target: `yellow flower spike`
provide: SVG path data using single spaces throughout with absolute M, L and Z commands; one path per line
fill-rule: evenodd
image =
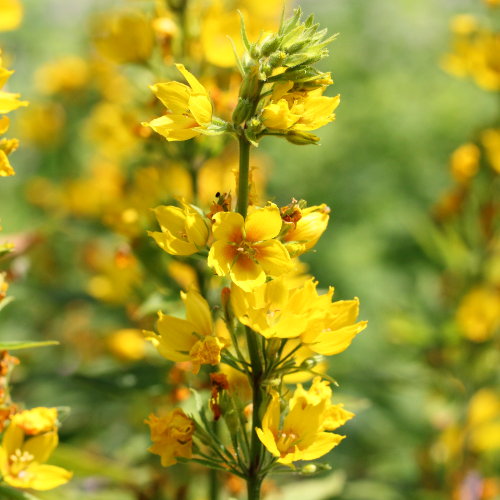
M 249 291 L 256 287 L 265 283 L 266 276 L 277 277 L 291 270 L 292 265 L 290 257 L 283 244 L 275 239 L 281 230 L 282 222 L 278 207 L 272 203 L 265 207 L 251 211 L 245 220 L 240 214 L 233 212 L 220 212 L 214 215 L 213 235 L 215 239 L 208 256 L 208 264 L 220 276 L 229 276 L 232 281 L 245 291 Z
M 200 364 L 217 364 L 220 360 L 220 351 L 229 344 L 229 335 L 225 329 L 221 327 L 220 322 L 213 322 L 208 302 L 202 297 L 198 291 L 192 289 L 187 292 L 180 292 L 186 309 L 186 320 L 158 312 L 159 318 L 157 324 L 158 333 L 152 332 L 144 332 L 148 340 L 152 341 L 161 355 L 167 359 L 175 362 L 192 361 L 194 374 L 199 371 Z
M 177 82 L 158 83 L 150 87 L 153 92 L 169 111 L 169 113 L 142 125 L 150 127 L 169 141 L 182 141 L 190 139 L 206 132 L 212 121 L 212 104 L 207 91 L 196 78 L 180 63 L 175 66 L 188 82 L 190 86 Z
M 197 252 L 206 245 L 209 235 L 209 229 L 204 217 L 199 214 L 193 207 L 185 203 L 182 203 L 182 208 L 171 206 L 158 206 L 154 211 L 161 228 L 161 232 L 148 232 L 149 235 L 154 238 L 158 245 L 166 252 L 173 255 L 191 255 Z
M 16 488 L 40 490 L 50 490 L 68 482 L 72 478 L 72 473 L 62 468 L 45 464 L 58 444 L 58 437 L 55 428 L 57 413 L 56 409 L 46 408 L 36 408 L 15 414 L 9 426 L 4 434 L 0 451 L 0 471 L 6 483 Z
M 23 8 L 20 0 L 0 0 L 0 31 L 8 31 L 17 29 L 21 23 L 23 16 Z
M 273 390 L 271 394 L 271 401 L 262 420 L 262 428 L 256 428 L 258 437 L 271 454 L 278 458 L 278 462 L 288 465 L 300 460 L 313 460 L 326 454 L 342 440 L 344 436 L 331 433 L 325 430 L 334 430 L 353 416 L 350 412 L 343 410 L 340 405 L 331 405 L 331 391 L 326 383 L 316 377 L 310 390 L 306 391 L 299 385 L 293 396 L 288 403 L 287 413 L 280 426 L 281 416 L 279 394 Z
M 302 215 L 301 219 L 296 223 L 294 227 L 287 231 L 283 238 L 287 249 L 292 256 L 298 256 L 314 247 L 319 239 L 326 229 L 329 221 L 330 208 L 325 204 L 309 207 L 301 211 Z
M 148 449 L 152 453 L 160 456 L 162 466 L 168 467 L 177 463 L 176 457 L 191 458 L 192 454 L 192 437 L 195 431 L 195 426 L 194 421 L 187 416 L 181 408 L 177 408 L 160 417 L 151 414 L 145 422 L 150 428 L 153 445 Z

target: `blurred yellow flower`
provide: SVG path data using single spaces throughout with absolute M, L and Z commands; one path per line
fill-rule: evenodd
M 496 173 L 500 175 L 500 129 L 488 129 L 481 133 L 481 140 L 484 147 L 486 151 L 486 155 L 491 166 Z
M 160 206 L 154 209 L 155 214 L 160 225 L 161 232 L 148 232 L 149 235 L 154 238 L 157 244 L 166 252 L 173 255 L 191 255 L 196 253 L 206 245 L 209 235 L 209 228 L 204 218 L 196 209 L 182 201 L 182 208 L 171 206 Z
M 16 488 L 27 488 L 37 490 L 50 490 L 68 482 L 72 478 L 72 473 L 62 468 L 45 464 L 58 444 L 58 436 L 55 427 L 55 420 L 57 413 L 54 409 L 37 408 L 25 411 L 15 414 L 4 435 L 0 449 L 0 469 L 3 481 Z
M 193 361 L 193 373 L 198 373 L 201 364 L 208 364 L 215 365 L 219 363 L 221 350 L 229 343 L 229 335 L 223 321 L 218 319 L 214 324 L 208 302 L 194 289 L 187 292 L 181 292 L 181 297 L 186 307 L 186 319 L 182 319 L 159 312 L 157 326 L 158 334 L 154 332 L 144 332 L 147 339 L 152 341 L 162 356 L 169 360 L 177 362 L 186 361 Z
M 0 0 L 0 31 L 7 31 L 14 30 L 18 28 L 22 20 L 23 16 L 23 8 L 22 4 L 20 0 Z
M 150 56 L 154 45 L 154 36 L 151 22 L 144 14 L 139 11 L 128 10 L 123 12 L 106 13 L 94 19 L 92 26 L 92 36 L 94 43 L 100 54 L 118 63 L 146 61 Z
M 480 390 L 474 394 L 469 404 L 467 426 L 469 446 L 475 451 L 480 453 L 492 450 L 496 450 L 500 449 L 500 395 L 497 391 L 485 388 Z
M 457 76 L 462 77 L 469 76 L 473 78 L 479 86 L 487 90 L 496 91 L 500 89 L 500 34 L 485 28 L 479 28 L 474 19 L 467 17 L 456 20 L 453 26 L 455 38 L 453 42 L 453 50 L 443 58 L 442 64 L 444 69 Z
M 308 131 L 315 130 L 327 124 L 335 119 L 334 111 L 338 106 L 340 102 L 340 96 L 330 97 L 323 96 L 324 86 L 310 91 L 293 91 L 294 82 L 275 83 L 272 95 L 271 102 L 263 108 L 262 115 L 262 122 L 267 128 L 272 129 L 302 131 Z
M 176 64 L 177 69 L 181 72 L 190 86 L 174 81 L 156 84 L 150 87 L 155 95 L 169 111 L 169 113 L 142 125 L 150 127 L 169 141 L 182 141 L 190 139 L 203 133 L 212 122 L 212 105 L 207 91 L 195 77 L 181 64 Z
M 56 430 L 57 426 L 57 408 L 52 408 L 38 407 L 30 410 L 26 410 L 18 414 L 15 418 L 15 424 L 27 435 L 35 435 L 46 432 Z
M 106 340 L 106 343 L 110 352 L 120 359 L 126 361 L 136 361 L 145 357 L 145 340 L 139 329 L 127 329 L 116 330 L 108 336 Z
M 278 207 L 271 203 L 263 208 L 254 208 L 245 219 L 239 213 L 231 212 L 220 212 L 214 215 L 213 235 L 215 240 L 211 247 L 208 258 L 208 264 L 220 276 L 229 276 L 233 283 L 248 291 L 266 282 L 266 276 L 277 277 L 291 270 L 292 265 L 290 257 L 283 244 L 276 239 L 281 230 L 282 222 Z
M 500 327 L 500 292 L 493 287 L 481 286 L 471 290 L 463 297 L 456 314 L 456 320 L 464 336 L 474 342 L 483 342 L 491 338 Z
M 51 95 L 58 93 L 72 93 L 80 90 L 86 86 L 89 81 L 90 75 L 88 64 L 84 59 L 76 56 L 66 56 L 45 64 L 36 71 L 35 77 L 36 85 L 39 91 L 44 94 Z
M 309 391 L 305 391 L 300 384 L 295 391 L 293 396 L 288 403 L 287 412 L 281 425 L 280 395 L 274 390 L 271 394 L 271 401 L 262 420 L 262 428 L 256 430 L 259 438 L 270 453 L 278 458 L 278 462 L 288 465 L 299 460 L 313 460 L 325 455 L 345 437 L 325 431 L 335 430 L 355 415 L 343 409 L 341 405 L 331 405 L 331 390 L 326 382 L 322 382 L 318 376 Z
M 450 164 L 450 169 L 455 180 L 460 183 L 466 183 L 475 176 L 479 168 L 480 152 L 479 148 L 473 143 L 466 143 L 454 151 L 451 157 Z
M 162 466 L 167 467 L 177 463 L 176 457 L 191 458 L 192 454 L 192 437 L 195 431 L 195 423 L 180 408 L 176 408 L 165 415 L 159 417 L 151 413 L 145 422 L 150 428 L 153 444 L 149 449 L 150 452 L 160 456 Z
M 284 2 L 280 0 L 268 0 L 264 2 L 249 0 L 215 0 L 210 3 L 207 9 L 198 13 L 202 20 L 200 40 L 204 58 L 209 62 L 217 66 L 229 68 L 236 65 L 235 58 L 229 37 L 234 41 L 239 55 L 243 50 L 240 34 L 240 19 L 237 10 L 241 12 L 244 18 L 247 31 L 250 40 L 255 41 L 260 35 L 262 31 L 276 30 Z
M 24 113 L 19 118 L 20 136 L 23 136 L 23 141 L 27 141 L 39 147 L 43 148 L 52 146 L 60 141 L 61 137 L 61 132 L 65 124 L 65 115 L 64 108 L 58 104 L 50 102 L 51 103 L 38 103 L 33 105 Z

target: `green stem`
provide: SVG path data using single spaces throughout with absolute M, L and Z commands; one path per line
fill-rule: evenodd
M 239 162 L 237 206 L 237 211 L 245 218 L 247 214 L 248 203 L 249 199 L 249 172 L 250 144 L 242 132 L 239 138 Z
M 261 500 L 261 486 L 263 478 L 262 469 L 263 446 L 256 432 L 256 428 L 261 427 L 260 412 L 262 401 L 262 383 L 264 374 L 258 341 L 256 333 L 247 327 L 245 327 L 246 338 L 251 365 L 249 376 L 253 394 L 252 428 L 250 442 L 250 457 L 248 466 L 247 483 L 248 500 Z M 239 163 L 237 212 L 246 218 L 249 200 L 249 172 L 250 150 L 251 145 L 244 133 L 243 129 L 239 129 Z M 258 99 L 254 99 L 250 115 L 253 115 L 258 104 Z M 262 82 L 258 82 L 256 95 L 260 95 L 262 87 Z
M 262 444 L 256 432 L 256 428 L 261 428 L 260 410 L 262 405 L 262 390 L 261 386 L 263 377 L 263 370 L 256 333 L 246 327 L 246 338 L 252 367 L 251 370 L 251 383 L 253 395 L 252 427 L 250 445 L 250 457 L 247 480 L 248 500 L 259 500 L 262 480 L 261 467 L 262 466 L 261 459 L 263 452 Z

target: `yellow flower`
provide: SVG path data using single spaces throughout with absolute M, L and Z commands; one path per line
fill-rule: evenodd
M 182 141 L 190 139 L 206 132 L 212 121 L 212 104 L 207 91 L 195 77 L 181 64 L 176 64 L 177 69 L 181 72 L 190 86 L 174 81 L 156 84 L 150 87 L 155 95 L 168 109 L 170 113 L 142 125 L 150 127 L 169 141 Z
M 483 286 L 473 289 L 467 293 L 460 303 L 456 316 L 456 320 L 465 337 L 474 342 L 483 342 L 491 338 L 500 326 L 500 294 L 496 289 Z
M 321 355 L 333 355 L 344 351 L 351 343 L 354 337 L 366 328 L 367 321 L 356 322 L 359 310 L 359 299 L 332 302 L 333 288 L 323 295 L 318 295 L 316 288 L 317 284 L 312 277 L 303 286 L 296 288 L 289 288 L 284 280 L 278 279 L 269 282 L 249 292 L 233 285 L 231 296 L 234 312 L 241 322 L 267 338 L 297 338 L 311 350 Z
M 492 168 L 496 173 L 500 174 L 500 129 L 486 129 L 481 135 L 481 140 L 484 147 L 486 151 L 486 155 L 490 164 Z
M 193 365 L 193 373 L 198 373 L 201 365 L 204 364 L 209 364 L 214 366 L 220 363 L 222 349 L 225 347 L 225 343 L 218 338 L 211 335 L 197 341 L 190 350 L 189 355 Z
M 215 365 L 219 363 L 221 350 L 228 344 L 229 335 L 222 320 L 213 321 L 209 306 L 206 300 L 196 290 L 190 290 L 186 293 L 181 291 L 181 297 L 186 307 L 186 320 L 158 312 L 159 317 L 157 325 L 158 334 L 154 332 L 144 332 L 147 338 L 152 341 L 161 355 L 167 359 L 175 362 L 192 361 L 194 374 L 198 372 L 201 364 L 208 364 Z
M 313 460 L 326 454 L 334 447 L 338 445 L 345 436 L 324 431 L 334 430 L 342 425 L 354 415 L 343 409 L 341 405 L 331 405 L 331 390 L 326 382 L 321 382 L 319 377 L 314 380 L 311 390 L 305 391 L 300 384 L 288 404 L 287 413 L 281 426 L 280 403 L 279 393 L 273 391 L 271 395 L 271 401 L 262 420 L 262 428 L 257 428 L 256 431 L 260 440 L 271 454 L 278 458 L 278 462 L 288 464 L 300 460 Z
M 38 88 L 42 93 L 50 95 L 58 93 L 72 93 L 76 91 L 80 91 L 89 82 L 90 74 L 88 64 L 84 59 L 74 56 L 66 56 L 50 62 L 38 69 L 35 75 L 36 84 Z
M 23 16 L 23 8 L 20 0 L 0 0 L 0 31 L 8 31 L 16 29 L 20 24 L 22 20 Z
M 303 132 L 317 129 L 327 124 L 335 119 L 334 111 L 338 106 L 340 102 L 340 96 L 330 97 L 323 96 L 324 86 L 310 91 L 293 91 L 293 82 L 283 82 L 285 83 L 275 84 L 270 104 L 264 107 L 262 113 L 262 120 L 264 125 L 270 129 L 291 130 Z
M 145 422 L 150 428 L 153 444 L 149 449 L 150 452 L 160 456 L 162 466 L 167 467 L 177 463 L 176 457 L 191 458 L 192 454 L 192 437 L 195 430 L 195 426 L 194 421 L 187 416 L 181 408 L 176 408 L 160 418 L 152 413 Z
M 3 481 L 16 488 L 27 488 L 37 490 L 50 490 L 68 482 L 72 478 L 72 473 L 62 468 L 45 464 L 58 443 L 58 436 L 55 427 L 55 418 L 57 414 L 54 409 L 37 408 L 15 414 L 4 435 L 0 449 L 0 469 Z
M 237 9 L 241 12 L 245 19 L 247 33 L 250 40 L 256 40 L 263 31 L 276 30 L 279 17 L 284 3 L 280 0 L 268 0 L 264 3 L 251 0 L 224 1 L 216 0 L 209 3 L 209 8 L 199 13 L 202 19 L 200 40 L 204 58 L 209 62 L 217 66 L 230 68 L 235 66 L 235 57 L 229 37 L 234 41 L 239 55 L 243 50 L 240 33 L 240 20 Z
M 265 207 L 251 211 L 245 220 L 239 213 L 229 212 L 220 212 L 214 215 L 213 235 L 216 241 L 212 245 L 208 258 L 208 265 L 214 269 L 218 276 L 229 276 L 233 282 L 246 291 L 263 284 L 266 280 L 266 276 L 277 277 L 289 271 L 292 266 L 290 256 L 282 243 L 275 239 L 281 231 L 282 221 L 278 207 L 272 203 Z
M 158 206 L 154 211 L 161 228 L 161 232 L 148 232 L 149 235 L 153 237 L 158 245 L 166 252 L 173 255 L 191 255 L 197 252 L 206 245 L 209 235 L 209 228 L 203 216 L 196 210 L 192 206 L 182 202 L 182 209 L 174 206 Z
M 286 248 L 292 256 L 298 256 L 314 247 L 319 239 L 326 229 L 329 221 L 330 208 L 325 204 L 317 206 L 312 206 L 301 210 L 301 217 L 296 224 L 285 233 L 283 240 L 286 244 Z
M 154 39 L 152 26 L 150 20 L 145 15 L 140 12 L 130 10 L 111 14 L 107 13 L 95 19 L 92 28 L 92 34 L 93 40 L 99 52 L 104 56 L 118 63 L 135 62 L 147 60 L 150 56 L 154 45 Z
M 466 183 L 475 176 L 479 168 L 480 152 L 479 148 L 474 143 L 466 143 L 454 151 L 451 157 L 450 166 L 452 174 L 455 180 L 460 183 Z
M 55 430 L 57 425 L 57 408 L 51 408 L 39 407 L 30 410 L 26 410 L 16 415 L 15 420 L 15 424 L 27 435 L 34 435 Z
M 500 449 L 500 393 L 491 389 L 484 388 L 475 393 L 469 404 L 467 424 L 469 446 L 478 453 Z
M 136 361 L 143 358 L 145 354 L 145 340 L 139 329 L 121 329 L 112 333 L 106 340 L 107 346 L 112 353 L 119 358 L 126 361 Z

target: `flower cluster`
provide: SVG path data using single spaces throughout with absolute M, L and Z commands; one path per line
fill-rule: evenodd
M 171 142 L 180 142 L 205 135 L 233 136 L 239 141 L 240 152 L 235 205 L 232 192 L 215 183 L 217 193 L 208 210 L 198 202 L 180 198 L 177 205 L 160 205 L 153 210 L 160 230 L 148 232 L 159 248 L 195 271 L 196 279 L 191 279 L 181 296 L 185 310 L 185 318 L 160 312 L 155 330 L 144 333 L 166 360 L 187 364 L 196 375 L 205 364 L 210 371 L 212 389 L 209 405 L 213 418 L 211 422 L 203 405 L 190 417 L 181 409 L 168 411 L 162 416 L 151 415 L 147 421 L 154 444 L 150 451 L 161 456 L 165 466 L 190 459 L 216 469 L 226 470 L 247 480 L 250 499 L 258 498 L 262 480 L 273 468 L 285 465 L 293 469 L 295 462 L 320 458 L 338 444 L 344 437 L 331 432 L 354 416 L 339 404 L 333 404 L 329 382 L 320 375 L 325 370 L 324 357 L 342 353 L 366 326 L 366 321 L 358 321 L 359 299 L 332 301 L 333 287 L 321 294 L 316 280 L 304 273 L 298 257 L 315 246 L 328 225 L 330 210 L 325 204 L 310 206 L 302 199 L 281 207 L 270 201 L 262 203 L 255 194 L 255 169 L 250 169 L 250 149 L 266 136 L 280 136 L 295 144 L 314 144 L 320 139 L 310 133 L 334 120 L 340 96 L 328 97 L 323 94 L 332 81 L 330 74 L 318 71 L 312 65 L 328 55 L 326 47 L 332 40 L 310 17 L 304 21 L 298 8 L 291 18 L 283 20 L 277 32 L 263 34 L 255 44 L 249 42 L 245 24 L 241 27 L 245 53 L 236 60 L 242 76 L 239 96 L 230 120 L 214 117 L 215 102 L 200 81 L 181 64 L 175 65 L 189 85 L 174 80 L 151 85 L 152 91 L 165 108 L 163 115 L 143 124 Z M 231 441 L 231 447 L 222 442 L 213 429 L 214 422 L 224 422 Z M 315 377 L 309 390 L 299 384 L 290 398 L 287 385 L 299 380 L 306 382 Z M 219 304 L 214 301 L 216 288 L 221 289 Z

